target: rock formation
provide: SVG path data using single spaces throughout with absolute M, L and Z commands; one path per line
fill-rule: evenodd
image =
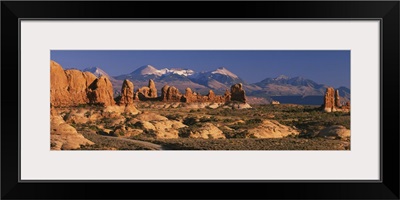
M 324 98 L 324 103 L 322 106 L 324 111 L 327 112 L 334 112 L 338 111 L 345 112 L 349 112 L 350 110 L 350 104 L 348 101 L 345 105 L 341 105 L 340 101 L 340 97 L 339 92 L 337 89 L 335 92 L 334 88 L 330 87 L 326 89 L 326 92 Z
M 229 102 L 231 99 L 231 94 L 229 90 L 226 90 L 224 94 L 225 102 Z
M 224 103 L 225 101 L 225 97 L 223 96 L 215 95 L 215 93 L 211 90 L 210 90 L 207 96 L 207 101 L 209 102 L 220 103 Z
M 190 88 L 188 88 L 185 90 L 185 94 L 184 97 L 182 101 L 185 102 L 195 102 L 197 98 L 197 94 L 196 96 Z
M 148 134 L 151 136 L 159 138 L 178 138 L 179 136 L 179 129 L 187 126 L 181 122 L 174 120 L 170 120 L 167 118 L 163 116 L 154 113 L 148 112 L 144 112 L 140 114 L 135 118 L 131 119 L 129 123 L 134 124 L 138 126 L 143 130 L 146 130 L 144 134 Z
M 151 79 L 150 78 L 148 86 L 149 88 L 149 92 L 148 94 L 150 98 L 156 98 L 157 96 L 157 90 L 155 84 L 155 82 Z
M 336 90 L 335 93 L 335 106 L 337 107 L 341 107 L 340 100 L 339 90 Z
M 137 100 L 145 101 L 148 100 L 153 100 L 157 99 L 157 90 L 154 81 L 150 79 L 147 87 L 143 87 L 139 88 L 135 94 L 135 95 L 134 99 Z
M 113 88 L 111 83 L 108 78 L 104 76 L 101 76 L 91 83 L 88 88 L 89 90 L 87 95 L 89 99 L 89 103 L 92 104 L 100 105 L 105 106 L 111 106 L 115 104 L 113 97 Z
M 50 101 L 51 105 L 56 106 L 64 106 L 72 104 L 71 100 L 69 97 L 68 84 L 68 80 L 63 69 L 62 68 L 59 64 L 51 60 L 50 65 Z
M 111 82 L 106 78 L 101 78 L 103 81 L 107 80 L 106 82 L 110 84 L 99 84 L 93 85 L 93 83 L 98 82 L 100 78 L 98 78 L 90 72 L 83 72 L 78 70 L 72 69 L 64 70 L 59 64 L 54 61 L 50 61 L 50 104 L 55 107 L 64 106 L 77 106 L 83 104 L 92 103 L 96 104 L 113 105 L 113 95 L 103 95 L 99 96 L 101 92 L 109 91 L 113 92 Z M 96 91 L 93 91 L 93 87 L 96 87 Z M 97 97 L 93 99 L 93 93 L 95 93 L 94 97 Z
M 196 103 L 226 103 L 232 101 L 243 103 L 246 103 L 246 99 L 245 92 L 242 87 L 242 84 L 236 84 L 231 86 L 231 91 L 227 90 L 223 96 L 215 94 L 211 89 L 207 95 L 202 95 L 198 93 L 194 92 L 190 88 L 186 88 L 184 95 L 174 86 L 165 85 L 161 90 L 161 96 L 157 98 L 157 91 L 155 87 L 155 84 L 153 80 L 149 80 L 149 87 L 143 87 L 138 89 L 134 96 L 134 100 L 147 101 L 164 101 L 173 102 Z M 124 100 L 121 101 L 124 102 Z
M 202 123 L 200 127 L 194 130 L 190 131 L 189 138 L 195 138 L 212 139 L 224 139 L 226 138 L 222 131 L 217 127 L 211 123 L 207 122 L 208 123 Z
M 79 149 L 81 145 L 90 145 L 94 144 L 94 143 L 88 140 L 78 133 L 75 128 L 66 123 L 56 110 L 52 108 L 51 110 L 50 121 L 50 136 L 51 150 L 64 150 Z
M 173 86 L 165 85 L 162 89 L 162 93 L 161 95 L 162 101 L 172 101 L 177 102 L 181 101 L 182 96 L 183 96 L 179 91 L 178 89 Z
M 194 92 L 189 88 L 187 88 L 185 92 L 185 94 L 181 99 L 182 102 L 191 103 L 195 102 L 200 103 L 208 102 L 213 103 L 224 103 L 225 101 L 225 97 L 223 96 L 214 95 L 216 94 L 211 90 L 209 92 L 206 96 L 203 96 L 199 94 Z
M 238 101 L 244 103 L 246 103 L 246 100 L 245 91 L 244 91 L 241 83 L 237 84 L 235 84 L 231 86 L 231 96 L 230 100 L 233 101 Z
M 319 132 L 317 136 L 320 137 L 324 137 L 328 138 L 337 139 L 335 138 L 344 139 L 349 138 L 351 134 L 350 131 L 350 130 L 343 126 L 339 125 L 332 125 L 334 126 L 327 127 L 323 129 Z
M 130 81 L 126 79 L 125 79 L 121 88 L 121 98 L 119 102 L 119 105 L 128 105 L 133 104 L 134 92 L 134 84 Z
M 251 135 L 256 138 L 282 138 L 291 135 L 298 135 L 299 131 L 295 129 L 285 125 L 279 123 L 278 121 L 274 120 L 263 120 L 263 121 L 258 127 L 254 128 L 248 130 L 248 134 Z
M 56 106 L 72 106 L 81 104 L 85 104 L 89 102 L 87 95 L 87 88 L 97 77 L 89 72 L 82 72 L 78 70 L 64 70 L 59 64 L 54 61 L 50 61 L 50 101 L 51 105 Z

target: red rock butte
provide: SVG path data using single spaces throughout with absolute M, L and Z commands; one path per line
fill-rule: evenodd
M 327 112 L 350 112 L 350 102 L 346 102 L 343 106 L 340 102 L 340 97 L 339 92 L 338 90 L 334 90 L 334 88 L 330 87 L 326 89 L 326 92 L 324 98 L 324 103 L 322 106 L 324 111 Z
M 96 104 L 104 106 L 114 105 L 115 103 L 113 97 L 113 91 L 111 82 L 109 81 L 107 77 L 102 76 L 98 78 L 93 74 L 89 72 L 83 72 L 79 70 L 72 69 L 64 70 L 59 64 L 54 61 L 50 61 L 50 102 L 51 106 L 75 106 L 83 104 Z

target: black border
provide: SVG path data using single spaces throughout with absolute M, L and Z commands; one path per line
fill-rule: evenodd
M 35 1 L 23 2 L 1 1 L 1 83 L 2 95 L 6 98 L 1 99 L 2 109 L 1 128 L 1 199 L 75 199 L 89 198 L 93 199 L 108 198 L 118 199 L 123 198 L 210 198 L 268 198 L 291 199 L 299 198 L 316 199 L 355 199 L 399 199 L 399 1 L 356 1 L 352 2 L 304 1 L 289 1 L 281 2 L 269 1 L 241 2 L 237 1 L 229 2 L 164 2 L 136 2 L 132 1 L 116 2 L 97 1 L 87 2 L 69 2 Z M 20 96 L 20 80 L 8 75 L 19 73 L 19 21 L 21 19 L 95 19 L 104 18 L 155 19 L 207 19 L 211 20 L 222 19 L 338 19 L 342 20 L 351 19 L 381 19 L 381 48 L 381 82 L 381 120 L 383 157 L 381 157 L 383 178 L 381 182 L 333 183 L 298 182 L 277 182 L 273 183 L 261 182 L 232 182 L 188 181 L 192 183 L 177 182 L 105 183 L 84 182 L 36 183 L 24 183 L 18 182 L 18 137 L 17 121 L 20 110 L 19 100 Z M 148 193 L 145 189 L 150 187 L 158 192 Z M 258 190 L 259 185 L 266 190 Z

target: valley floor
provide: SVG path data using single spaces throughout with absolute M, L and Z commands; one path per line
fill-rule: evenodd
M 221 106 L 217 108 L 212 108 L 193 105 L 175 105 L 157 102 L 139 102 L 135 104 L 139 112 L 135 114 L 130 114 L 114 112 L 108 112 L 97 107 L 62 108 L 58 110 L 65 122 L 75 128 L 77 132 L 95 144 L 89 145 L 83 145 L 77 150 L 350 150 L 350 113 L 326 113 L 321 111 L 318 106 L 308 106 L 287 104 L 277 105 L 252 105 L 252 109 L 228 109 Z
M 350 142 L 348 141 L 327 139 L 323 138 L 313 138 L 309 139 L 301 138 L 281 138 L 259 139 L 251 138 L 243 139 L 195 139 L 189 138 L 167 139 L 147 139 L 147 143 L 141 143 L 134 139 L 122 139 L 117 137 L 103 136 L 91 133 L 84 133 L 83 135 L 90 140 L 95 142 L 95 145 L 89 146 L 83 146 L 80 150 L 350 150 Z

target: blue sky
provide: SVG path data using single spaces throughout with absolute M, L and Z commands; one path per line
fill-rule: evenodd
M 152 65 L 158 69 L 165 68 L 188 68 L 197 71 L 206 71 L 213 70 L 219 67 L 225 67 L 249 83 L 257 82 L 269 77 L 273 78 L 281 75 L 285 75 L 291 77 L 301 76 L 312 80 L 316 82 L 336 87 L 344 86 L 349 88 L 350 84 L 350 51 L 345 50 L 337 51 L 326 50 L 322 51 L 282 50 L 283 51 L 261 50 L 247 51 L 239 50 L 165 50 L 51 50 L 51 59 L 59 63 L 64 69 L 71 68 L 83 69 L 89 67 L 98 67 L 102 69 L 112 76 L 127 74 L 144 65 Z

